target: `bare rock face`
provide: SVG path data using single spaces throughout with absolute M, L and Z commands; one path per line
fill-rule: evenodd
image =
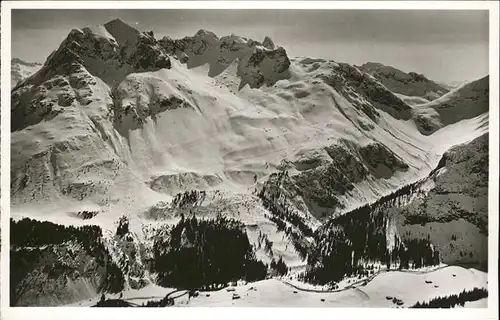
M 114 89 L 112 93 L 113 101 L 113 125 L 123 136 L 127 136 L 127 132 L 142 127 L 149 117 L 155 121 L 158 114 L 170 110 L 181 108 L 189 108 L 193 109 L 193 106 L 182 96 L 171 91 L 166 83 L 151 75 L 139 76 L 135 74 L 128 77 Z M 144 88 L 145 81 L 150 84 L 149 87 Z
M 266 36 L 262 44 L 264 47 L 270 50 L 274 50 L 276 46 L 275 45 L 273 41 L 270 37 Z
M 151 189 L 160 192 L 169 194 L 174 195 L 180 192 L 184 192 L 189 190 L 184 186 L 189 186 L 189 188 L 195 188 L 199 190 L 207 189 L 218 184 L 222 182 L 219 176 L 213 175 L 202 175 L 192 172 L 184 173 L 169 175 L 161 175 L 153 178 L 150 184 Z
M 440 129 L 443 125 L 440 117 L 438 113 L 434 109 L 430 108 L 422 108 L 414 111 L 413 119 L 417 127 L 421 133 L 425 135 L 429 135 Z
M 238 66 L 238 72 L 237 74 L 242 80 L 239 87 L 242 88 L 248 83 L 251 88 L 257 88 L 262 86 L 263 84 L 270 85 L 274 84 L 276 81 L 287 77 L 285 73 L 288 69 L 290 65 L 290 62 L 286 54 L 286 50 L 280 47 L 275 50 L 268 51 L 257 48 L 253 53 L 242 58 Z
M 374 143 L 363 147 L 359 148 L 359 153 L 364 163 L 368 168 L 370 173 L 377 179 L 382 178 L 389 178 L 397 171 L 405 171 L 410 167 L 400 159 L 391 151 L 387 147 L 380 143 Z
M 252 88 L 258 88 L 264 85 L 272 85 L 279 80 L 289 78 L 288 69 L 290 65 L 290 61 L 284 48 L 280 47 L 275 48 L 274 44 L 270 38 L 266 37 L 263 44 L 253 40 L 232 35 L 219 38 L 212 32 L 204 30 L 200 30 L 193 36 L 175 40 L 165 36 L 160 42 L 167 52 L 176 56 L 179 61 L 186 64 L 188 68 L 194 68 L 205 64 L 209 65 L 209 76 L 214 77 L 222 73 L 232 63 L 238 59 L 237 75 L 241 80 L 239 90 L 248 84 Z
M 77 91 L 71 85 L 67 78 L 60 75 L 56 75 L 48 80 L 43 82 L 38 86 L 28 85 L 20 87 L 14 91 L 11 96 L 12 99 L 11 118 L 12 123 L 11 130 L 16 131 L 37 123 L 43 120 L 50 120 L 62 112 L 64 108 L 71 107 L 77 99 Z
M 73 64 L 75 61 L 83 65 L 92 74 L 102 79 L 110 86 L 120 82 L 126 75 L 133 72 L 150 71 L 166 68 L 170 68 L 170 62 L 165 50 L 160 46 L 158 42 L 151 34 L 138 31 L 120 20 L 116 19 L 96 28 L 73 29 L 54 54 L 46 62 L 47 69 L 52 70 L 57 69 L 56 64 L 60 68 Z

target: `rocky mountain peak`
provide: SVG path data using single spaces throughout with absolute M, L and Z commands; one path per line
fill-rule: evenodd
M 205 36 L 218 39 L 217 35 L 214 33 L 205 29 L 199 29 L 195 35 L 196 36 Z
M 135 44 L 141 36 L 143 34 L 138 30 L 129 25 L 120 19 L 115 19 L 105 24 L 104 23 L 104 28 L 109 32 L 120 45 L 123 45 L 127 43 Z
M 272 40 L 267 36 L 263 44 L 257 41 L 237 36 L 233 34 L 219 38 L 215 33 L 202 29 L 193 36 L 175 40 L 165 36 L 160 42 L 164 49 L 170 54 L 177 58 L 181 63 L 186 63 L 188 68 L 194 68 L 203 65 L 208 64 L 210 68 L 208 76 L 213 77 L 217 76 L 229 67 L 234 61 L 238 61 L 238 71 L 237 75 L 241 80 L 239 88 L 242 88 L 248 84 L 253 88 L 257 88 L 263 85 L 271 85 L 281 79 L 289 78 L 288 70 L 290 62 L 285 49 L 281 47 L 276 48 Z
M 141 32 L 119 19 L 115 19 L 103 25 L 86 27 L 82 29 L 73 29 L 55 52 L 49 56 L 40 76 L 36 79 L 30 79 L 31 82 L 40 83 L 58 74 L 66 75 L 71 73 L 75 68 L 80 69 L 74 64 L 83 66 L 89 73 L 100 78 L 110 86 L 114 86 L 132 72 L 152 71 L 164 68 L 170 68 L 170 61 L 166 51 L 151 34 Z
M 273 41 L 270 37 L 266 36 L 263 41 L 262 46 L 270 50 L 274 50 L 275 49 L 275 45 Z

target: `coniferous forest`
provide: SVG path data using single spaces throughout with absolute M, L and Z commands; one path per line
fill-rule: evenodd
M 274 185 L 268 183 L 258 194 L 264 206 L 271 213 L 270 220 L 276 223 L 279 231 L 284 231 L 292 240 L 297 251 L 301 254 L 303 258 L 307 258 L 308 268 L 302 279 L 315 284 L 326 284 L 339 281 L 345 277 L 361 275 L 366 276 L 370 273 L 367 267 L 372 266 L 374 262 L 381 263 L 390 268 L 409 269 L 435 265 L 439 265 L 439 252 L 435 250 L 429 239 L 411 239 L 403 241 L 397 236 L 390 240 L 394 242 L 389 251 L 388 230 L 392 218 L 387 213 L 390 209 L 405 204 L 411 197 L 421 195 L 421 181 L 406 185 L 388 195 L 382 197 L 372 204 L 368 204 L 326 221 L 322 226 L 313 233 L 311 229 L 299 215 L 295 213 L 286 200 L 286 194 L 282 189 L 283 180 L 288 177 L 287 170 L 272 175 Z M 304 237 L 313 237 L 313 245 L 305 245 Z
M 158 285 L 187 289 L 195 289 L 202 288 L 206 290 L 214 289 L 225 285 L 229 282 L 241 279 L 252 281 L 264 279 L 267 274 L 267 266 L 255 258 L 255 254 L 244 229 L 244 225 L 235 220 L 222 217 L 206 220 L 200 220 L 194 217 L 184 218 L 171 230 L 169 238 L 166 242 L 162 238 L 154 244 L 154 271 L 158 272 Z
M 314 235 L 315 245 L 308 258 L 309 271 L 305 274 L 305 280 L 319 284 L 324 284 L 341 280 L 344 276 L 361 275 L 366 275 L 365 265 L 367 261 L 378 262 L 390 267 L 396 264 L 399 269 L 406 269 L 437 265 L 439 264 L 439 253 L 434 248 L 429 239 L 411 239 L 403 242 L 398 236 L 390 240 L 394 242 L 393 248 L 389 250 L 387 234 L 390 218 L 385 212 L 404 196 L 408 196 L 413 193 L 412 186 L 405 186 L 394 193 L 383 198 L 371 205 L 365 205 L 345 214 L 331 219 L 318 229 Z

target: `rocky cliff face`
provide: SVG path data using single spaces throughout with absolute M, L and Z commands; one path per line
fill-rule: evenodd
M 239 87 L 240 89 L 248 84 L 252 88 L 258 88 L 265 84 L 269 86 L 274 84 L 278 80 L 289 78 L 288 70 L 290 63 L 285 49 L 281 47 L 276 48 L 272 40 L 267 36 L 262 44 L 256 41 L 232 35 L 219 38 L 214 33 L 204 30 L 200 30 L 193 36 L 175 40 L 165 37 L 160 42 L 167 51 L 176 56 L 179 61 L 186 63 L 188 68 L 193 68 L 205 64 L 209 64 L 209 69 L 208 76 L 214 77 L 220 74 L 236 60 L 238 61 L 237 74 L 241 81 Z
M 39 82 L 56 74 L 65 75 L 73 68 L 79 65 L 85 68 L 88 72 L 104 81 L 108 85 L 113 86 L 121 82 L 129 73 L 156 70 L 170 67 L 170 61 L 165 51 L 156 39 L 148 33 L 143 33 L 131 27 L 119 19 L 117 19 L 100 26 L 72 30 L 61 44 L 59 48 L 49 56 L 38 77 L 31 78 L 28 84 L 40 84 Z
M 371 110 L 370 106 L 388 113 L 394 118 L 399 119 L 408 120 L 411 116 L 411 108 L 392 92 L 388 90 L 380 83 L 368 74 L 363 72 L 358 68 L 341 62 L 336 69 L 337 72 L 333 73 L 325 78 L 326 82 L 340 92 L 345 92 L 346 96 L 351 98 L 351 102 L 369 116 L 374 122 L 378 118 L 378 114 L 376 110 Z M 362 100 L 364 100 L 370 104 L 368 107 Z M 351 94 L 345 90 L 351 88 Z

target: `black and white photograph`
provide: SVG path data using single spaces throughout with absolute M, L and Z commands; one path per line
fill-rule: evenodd
M 491 284 L 491 253 L 490 240 L 498 242 L 498 199 L 492 212 L 491 173 L 490 132 L 493 125 L 498 134 L 498 98 L 490 105 L 490 45 L 490 11 L 486 5 L 482 10 L 364 9 L 305 9 L 211 8 L 93 8 L 90 1 L 87 8 L 10 8 L 10 87 L 2 81 L 2 90 L 10 94 L 10 114 L 2 97 L 2 117 L 8 117 L 10 149 L 10 168 L 2 164 L 2 176 L 10 177 L 9 213 L 2 209 L 4 244 L 1 263 L 7 266 L 8 293 L 2 290 L 3 307 L 175 307 L 392 308 L 453 308 L 498 309 L 490 295 L 498 296 L 498 283 Z M 9 184 L 1 188 L 8 197 Z

